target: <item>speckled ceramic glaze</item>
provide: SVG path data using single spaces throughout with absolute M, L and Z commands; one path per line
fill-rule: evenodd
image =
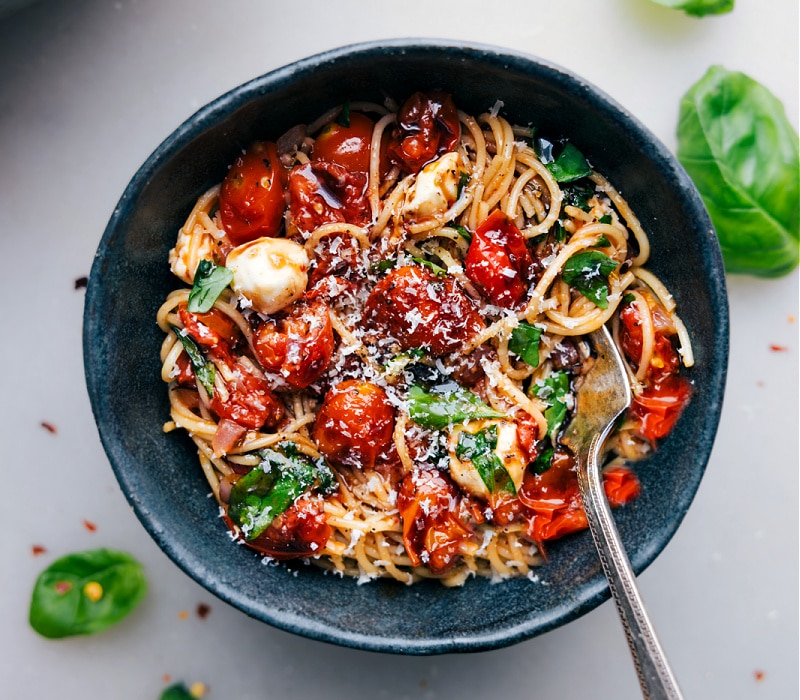
M 477 115 L 502 100 L 504 113 L 513 123 L 534 124 L 553 137 L 568 136 L 626 197 L 651 237 L 654 254 L 649 266 L 674 294 L 693 341 L 697 366 L 688 372 L 697 393 L 674 430 L 651 459 L 637 466 L 644 490 L 638 500 L 614 514 L 635 571 L 640 573 L 663 549 L 685 515 L 701 480 L 718 424 L 727 368 L 728 314 L 722 262 L 712 227 L 698 194 L 680 166 L 660 142 L 620 106 L 580 78 L 535 58 L 495 48 L 442 42 L 396 41 L 348 47 L 302 60 L 240 86 L 200 110 L 165 140 L 135 175 L 115 209 L 99 247 L 88 284 L 84 324 L 85 374 L 99 433 L 120 486 L 146 529 L 174 562 L 205 588 L 249 615 L 280 628 L 312 638 L 363 649 L 412 654 L 483 650 L 505 646 L 553 629 L 593 609 L 610 595 L 589 534 L 585 532 L 551 544 L 537 583 L 524 579 L 495 583 L 475 578 L 459 589 L 447 589 L 434 582 L 411 586 L 381 580 L 364 585 L 307 567 L 265 566 L 254 553 L 231 542 L 199 467 L 193 445 L 182 432 L 162 433 L 169 411 L 166 389 L 160 378 L 159 348 L 163 337 L 155 322 L 157 307 L 178 283 L 169 270 L 166 256 L 198 195 L 221 180 L 236 154 L 253 139 L 274 139 L 295 123 L 308 122 L 345 98 L 382 101 L 386 93 L 400 100 L 417 89 L 445 89 L 461 109 Z

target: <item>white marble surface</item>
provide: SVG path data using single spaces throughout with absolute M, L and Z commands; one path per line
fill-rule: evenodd
M 673 149 L 679 98 L 714 62 L 750 73 L 781 97 L 796 128 L 798 112 L 798 6 L 796 0 L 737 0 L 736 10 L 728 16 L 695 20 L 643 0 L 504 0 L 450 3 L 329 0 L 298 2 L 183 0 L 44 0 L 0 21 L 0 211 L 3 399 L 0 404 L 3 477 L 8 494 L 0 519 L 0 696 L 10 698 L 157 698 L 169 678 L 208 684 L 207 698 L 450 698 L 454 697 L 551 698 L 637 698 L 639 689 L 611 602 L 566 627 L 508 649 L 473 655 L 403 658 L 339 648 L 292 636 L 250 619 L 211 596 L 179 571 L 150 540 L 121 495 L 96 433 L 84 385 L 81 342 L 83 292 L 74 290 L 74 279 L 87 274 L 105 223 L 131 174 L 172 129 L 204 103 L 237 84 L 297 58 L 350 42 L 402 36 L 435 36 L 491 43 L 534 53 L 583 75 L 624 104 Z M 640 578 L 641 590 L 688 698 L 798 698 L 798 302 L 798 272 L 776 281 L 729 276 L 732 336 L 728 386 L 720 428 L 706 476 L 685 522 L 665 551 Z M 52 642 L 38 637 L 26 624 L 30 591 L 38 571 L 66 552 L 98 546 L 128 549 L 146 565 L 150 596 L 130 618 L 102 635 Z M 211 606 L 206 620 L 195 613 L 200 602 Z M 44 420 L 58 428 L 54 435 L 40 425 Z M 84 518 L 96 524 L 96 532 L 85 529 Z M 33 544 L 48 551 L 33 557 Z

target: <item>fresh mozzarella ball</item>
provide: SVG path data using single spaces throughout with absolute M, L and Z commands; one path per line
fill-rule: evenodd
M 447 152 L 438 159 L 424 166 L 417 176 L 415 182 L 409 191 L 403 212 L 406 217 L 413 220 L 428 218 L 445 212 L 454 204 L 458 196 L 458 183 L 463 170 L 458 152 Z
M 194 232 L 190 233 L 181 228 L 175 246 L 169 253 L 169 260 L 171 271 L 178 277 L 189 285 L 193 284 L 194 276 L 200 261 L 205 260 L 213 261 L 215 247 L 215 239 L 207 232 Z
M 239 246 L 229 253 L 226 260 L 226 266 L 233 274 L 232 288 L 236 293 L 250 301 L 254 309 L 263 314 L 272 314 L 286 307 L 302 296 L 307 285 L 309 261 L 304 248 L 291 240 L 280 238 L 263 237 Z
M 452 427 L 449 439 L 450 473 L 452 478 L 462 489 L 475 496 L 485 499 L 489 497 L 489 492 L 476 468 L 469 460 L 460 460 L 455 453 L 461 431 L 476 433 L 492 425 L 497 425 L 497 444 L 493 452 L 499 457 L 516 489 L 520 488 L 523 480 L 527 461 L 518 441 L 517 426 L 515 422 L 506 420 L 479 420 L 470 422 L 465 426 L 460 425 Z

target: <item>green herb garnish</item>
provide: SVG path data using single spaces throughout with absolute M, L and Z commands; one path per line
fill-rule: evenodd
M 573 144 L 568 142 L 564 147 L 558 157 L 551 162 L 545 164 L 557 182 L 562 183 L 571 182 L 591 175 L 592 171 L 583 155 Z
M 543 415 L 547 421 L 547 433 L 555 444 L 557 433 L 566 416 L 567 411 L 566 398 L 570 391 L 569 377 L 567 373 L 559 371 L 552 374 L 534 384 L 533 389 L 536 396 L 549 405 Z
M 566 263 L 562 271 L 563 280 L 593 302 L 598 307 L 604 309 L 608 308 L 608 275 L 617 268 L 618 263 L 599 251 L 584 251 L 572 256 Z
M 388 259 L 384 259 L 370 264 L 370 270 L 374 272 L 385 272 L 393 268 L 396 264 L 396 260 L 390 258 Z
M 187 307 L 188 311 L 194 313 L 206 313 L 211 309 L 220 295 L 229 285 L 233 278 L 233 273 L 223 266 L 216 265 L 208 260 L 201 260 L 196 270 L 192 289 L 189 295 Z
M 589 180 L 580 180 L 570 183 L 562 188 L 564 206 L 574 206 L 587 212 L 592 210 L 589 200 L 595 195 L 596 191 L 594 183 Z
M 541 475 L 550 469 L 552 464 L 552 460 L 554 453 L 554 449 L 551 447 L 546 449 L 539 455 L 537 457 L 532 464 L 531 467 L 535 473 Z
M 611 245 L 609 240 L 603 233 L 597 241 L 592 247 L 608 247 Z
M 461 170 L 457 187 L 457 198 L 455 199 L 460 199 L 463 191 L 470 179 L 470 174 Z
M 612 224 L 612 217 L 610 214 L 606 214 L 601 217 L 598 221 L 599 223 L 604 224 Z
M 465 430 L 460 432 L 456 450 L 456 454 L 459 459 L 466 459 L 470 461 L 479 474 L 489 493 L 494 493 L 501 488 L 516 495 L 516 490 L 512 480 L 501 460 L 495 451 L 498 439 L 498 425 L 492 425 L 475 433 L 470 433 Z
M 195 375 L 205 389 L 209 397 L 213 397 L 213 393 L 215 378 L 215 367 L 213 363 L 207 361 L 201 351 L 197 343 L 182 329 L 172 326 L 172 329 L 183 346 L 188 356 Z
M 423 427 L 436 430 L 444 429 L 449 425 L 475 419 L 504 417 L 504 415 L 488 406 L 475 394 L 452 381 L 445 384 L 433 387 L 430 392 L 415 384 L 409 390 L 408 402 L 409 414 L 412 420 Z
M 351 123 L 350 116 L 350 102 L 348 99 L 343 105 L 340 111 L 335 120 L 337 124 L 345 128 L 349 128 Z
M 525 362 L 533 367 L 537 367 L 539 363 L 539 344 L 543 330 L 526 322 L 522 321 L 513 329 L 508 348 Z
M 463 238 L 470 244 L 472 240 L 472 235 L 465 227 L 458 225 L 454 224 L 450 224 L 450 227 L 456 230 L 459 235 Z
M 421 257 L 412 256 L 411 260 L 422 266 L 426 267 L 432 271 L 436 275 L 440 277 L 444 277 L 448 274 L 446 269 L 432 262 Z

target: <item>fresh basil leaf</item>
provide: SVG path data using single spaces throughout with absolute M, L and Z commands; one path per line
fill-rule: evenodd
M 533 367 L 539 366 L 539 344 L 542 333 L 542 329 L 522 321 L 514 329 L 510 338 L 508 348 L 525 362 Z
M 611 245 L 609 240 L 605 235 L 601 235 L 601 236 L 598 240 L 593 246 L 594 247 L 607 247 Z
M 566 240 L 567 234 L 566 230 L 560 221 L 556 221 L 553 227 L 554 235 L 556 242 L 560 243 Z
M 469 243 L 472 241 L 472 236 L 468 230 L 464 227 L 459 225 L 451 224 L 450 223 L 450 227 L 455 229 L 459 235 L 463 238 Z
M 516 496 L 516 490 L 512 480 L 500 458 L 494 451 L 497 447 L 498 435 L 497 425 L 492 425 L 475 433 L 471 433 L 465 430 L 460 432 L 456 450 L 456 454 L 459 459 L 466 459 L 470 461 L 476 470 L 490 493 L 494 493 L 501 488 L 511 492 Z
M 799 254 L 800 159 L 797 135 L 788 120 L 782 104 L 768 89 L 745 74 L 714 66 L 683 96 L 680 108 L 677 155 L 697 187 L 709 212 L 718 236 L 727 272 L 775 277 L 787 274 L 797 266 Z
M 702 17 L 708 15 L 714 15 L 727 13 L 732 11 L 734 7 L 734 0 L 651 0 L 656 3 L 674 9 L 683 11 L 688 15 L 696 17 Z
M 622 302 L 625 304 L 630 303 L 636 300 L 636 298 L 634 294 L 630 293 L 626 293 L 623 297 Z
M 165 689 L 160 696 L 159 700 L 196 700 L 184 683 L 176 683 Z
M 554 455 L 554 450 L 553 447 L 546 449 L 539 455 L 537 457 L 531 465 L 534 472 L 539 475 L 543 474 L 551 468 L 553 455 Z
M 565 282 L 576 289 L 600 308 L 604 309 L 608 308 L 608 275 L 617 268 L 618 263 L 599 251 L 584 251 L 572 256 L 566 263 L 562 271 L 562 277 Z
M 228 515 L 239 528 L 247 541 L 252 541 L 262 534 L 297 498 L 313 487 L 325 492 L 330 489 L 335 479 L 330 469 L 324 461 L 313 461 L 298 451 L 293 443 L 282 443 L 275 448 L 260 450 L 261 463 L 249 472 L 240 477 L 232 486 L 229 500 Z
M 571 182 L 591 175 L 592 171 L 584 156 L 572 143 L 568 142 L 564 147 L 558 157 L 554 160 L 545 164 L 557 182 L 562 183 Z
M 411 260 L 422 266 L 429 268 L 434 274 L 440 277 L 447 276 L 447 270 L 436 264 L 421 257 L 412 256 Z
M 209 397 L 213 396 L 214 383 L 215 379 L 215 368 L 212 362 L 207 362 L 199 347 L 192 338 L 181 329 L 173 326 L 172 329 L 183 346 L 189 358 L 196 377 L 205 389 Z
M 594 183 L 589 180 L 579 180 L 567 184 L 562 190 L 563 196 L 563 204 L 576 207 L 588 212 L 592 208 L 588 201 L 596 194 L 596 189 Z
M 348 99 L 343 105 L 338 115 L 335 119 L 336 123 L 345 128 L 349 128 L 351 123 L 350 116 L 350 102 Z
M 396 263 L 395 259 L 388 258 L 390 259 L 384 259 L 370 264 L 370 270 L 378 272 L 385 272 L 394 267 Z
M 557 433 L 565 418 L 567 411 L 566 398 L 570 391 L 569 375 L 565 372 L 560 371 L 554 373 L 543 379 L 536 382 L 534 386 L 534 392 L 538 398 L 548 404 L 548 408 L 544 411 L 544 416 L 547 421 L 547 432 L 554 444 Z
M 229 285 L 233 279 L 233 273 L 223 266 L 215 265 L 207 260 L 201 260 L 195 274 L 193 286 L 188 298 L 187 311 L 194 313 L 204 313 L 210 310 L 220 295 Z
M 30 626 L 37 632 L 46 638 L 58 638 L 99 632 L 120 621 L 135 608 L 147 592 L 147 584 L 142 566 L 129 553 L 102 548 L 70 554 L 55 561 L 38 576 L 33 590 L 29 613 Z
M 408 404 L 409 414 L 412 420 L 423 427 L 436 430 L 441 430 L 452 424 L 475 419 L 505 417 L 502 413 L 496 411 L 482 401 L 477 395 L 454 382 L 450 381 L 445 384 L 433 387 L 430 392 L 415 384 L 409 389 Z
M 461 170 L 457 187 L 457 199 L 461 199 L 460 198 L 464 189 L 469 182 L 471 176 L 466 172 Z
M 606 214 L 599 219 L 598 222 L 602 224 L 612 224 L 612 217 L 610 214 Z

